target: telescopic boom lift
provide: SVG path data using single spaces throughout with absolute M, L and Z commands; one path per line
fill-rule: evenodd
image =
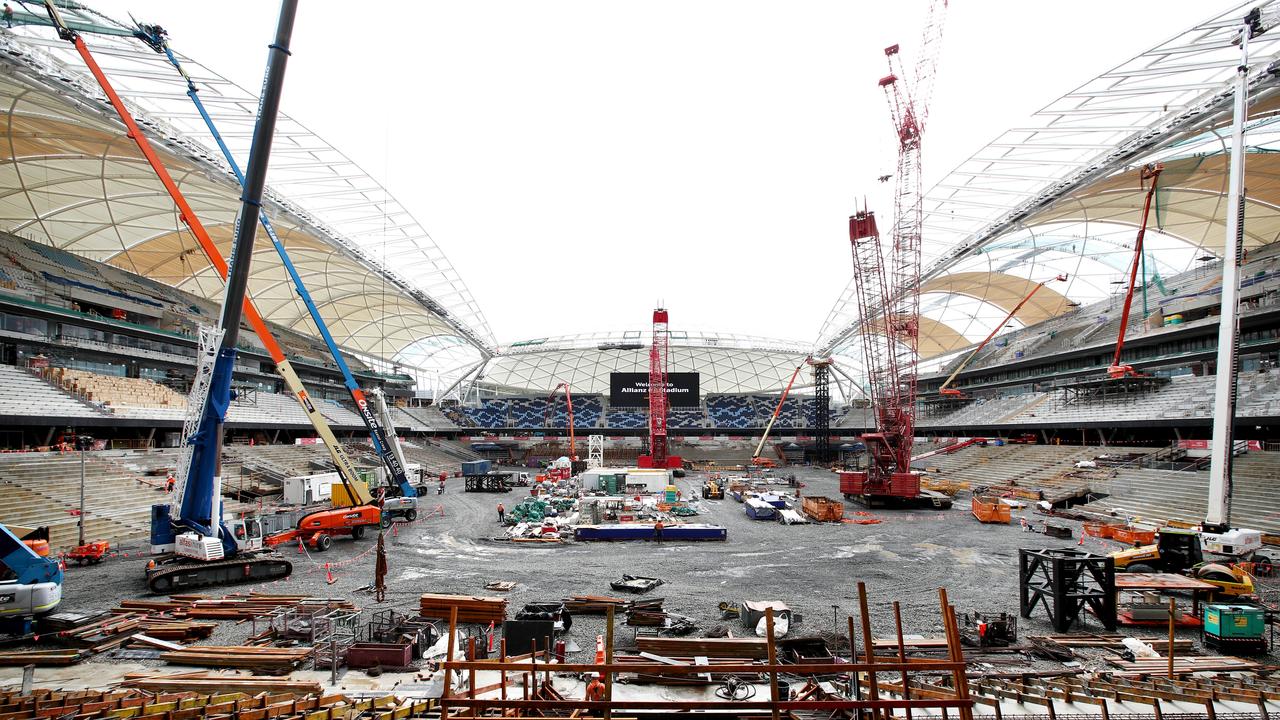
M 1144 239 L 1152 203 L 1157 187 L 1158 178 L 1164 167 L 1162 163 L 1144 165 L 1140 173 L 1141 181 L 1145 184 L 1149 179 L 1150 183 L 1146 193 L 1141 222 L 1135 243 L 1135 251 L 1129 274 L 1128 286 L 1124 301 L 1117 341 L 1113 360 L 1107 371 L 1108 376 L 1113 379 L 1128 377 L 1137 377 L 1141 374 L 1130 365 L 1120 362 L 1125 341 L 1138 270 L 1142 261 L 1144 250 Z
M 777 404 L 773 413 L 764 429 L 762 436 L 753 453 L 750 463 L 752 465 L 763 465 L 764 463 L 761 459 L 761 454 L 765 444 L 773 426 L 778 418 L 789 393 L 797 377 L 804 366 L 804 362 L 797 366 L 783 392 Z
M 939 389 L 939 394 L 945 398 L 964 398 L 964 392 L 949 387 L 958 375 L 995 336 L 1002 330 L 1011 318 L 1043 287 L 1051 281 L 1060 281 L 1064 282 L 1068 279 L 1068 275 L 1062 274 L 1052 279 L 1041 282 L 1035 285 L 1030 291 L 1005 317 L 1002 321 L 995 326 L 991 332 L 954 370 Z
M 52 23 L 61 38 L 72 43 L 116 111 L 127 131 L 179 210 L 179 217 L 195 238 L 211 264 L 225 282 L 228 277 L 228 264 L 139 127 L 77 32 L 68 28 L 52 3 L 46 0 L 45 5 Z M 353 465 L 322 415 L 316 407 L 278 343 L 250 299 L 244 303 L 243 316 L 260 340 L 276 367 L 277 372 L 306 414 L 313 427 L 324 443 L 342 481 L 355 496 L 362 497 L 362 504 L 372 501 L 367 491 L 361 491 Z M 178 472 L 178 480 L 185 485 L 184 472 Z
M 345 385 L 370 436 L 371 443 L 387 470 L 391 487 L 403 497 L 417 497 L 417 490 L 407 476 L 402 456 L 392 446 L 389 435 L 394 435 L 394 426 L 379 418 L 355 378 L 284 245 L 277 234 L 268 216 L 264 213 L 260 217 L 262 227 L 275 249 L 298 294 L 343 376 Z M 186 83 L 188 96 L 192 101 L 231 170 L 242 187 L 246 184 L 244 175 L 200 98 L 195 83 L 182 66 L 168 43 L 167 31 L 157 25 L 144 25 L 139 23 L 136 36 L 157 52 L 164 54 Z
M 268 557 L 236 557 L 244 554 L 234 534 L 222 520 L 220 458 L 225 413 L 231 402 L 231 383 L 242 316 L 255 331 L 289 390 L 294 394 L 333 458 L 343 485 L 366 506 L 372 498 L 357 480 L 351 463 L 289 363 L 281 347 L 246 294 L 253 241 L 265 186 L 265 177 L 297 0 L 283 0 L 258 116 L 232 256 L 234 261 L 230 268 L 147 139 L 77 32 L 68 28 L 50 0 L 43 4 L 61 39 L 71 42 L 118 114 L 127 131 L 179 210 L 179 218 L 187 226 L 216 270 L 227 282 L 219 328 L 215 333 L 202 328 L 202 338 L 218 346 L 215 352 L 208 342 L 202 342 L 195 387 L 203 392 L 188 411 L 200 416 L 188 419 L 184 451 L 172 504 L 152 506 L 152 551 L 174 549 L 178 557 L 167 557 L 148 571 L 148 585 L 154 590 L 186 589 L 226 583 L 277 579 L 289 575 L 293 566 L 286 560 Z M 200 561 L 193 564 L 177 564 L 180 557 Z M 373 511 L 372 524 L 379 522 L 376 507 L 368 506 Z
M 560 382 L 553 390 L 548 399 L 547 416 L 543 421 L 549 428 L 554 417 L 554 402 L 556 394 L 563 388 L 566 397 L 568 426 L 570 446 L 570 459 L 575 462 L 578 458 L 576 452 L 576 441 L 574 427 L 574 420 L 571 390 L 567 382 Z

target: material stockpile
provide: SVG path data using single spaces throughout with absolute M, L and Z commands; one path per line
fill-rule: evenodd
M 822 496 L 807 496 L 802 499 L 802 508 L 805 514 L 818 522 L 840 522 L 844 515 L 844 503 Z
M 608 608 L 613 607 L 616 613 L 620 613 L 632 606 L 632 602 L 626 599 L 606 596 L 576 595 L 563 600 L 564 608 L 574 614 L 607 614 Z M 661 599 L 657 598 L 658 602 L 660 607 Z
M 247 669 L 266 672 L 279 672 L 292 670 L 311 656 L 315 648 L 289 648 L 234 646 L 192 646 L 162 653 L 159 659 L 171 664 L 188 665 L 207 667 Z
M 0 702 L 5 718 L 87 718 L 110 717 L 176 718 L 191 720 L 230 718 L 325 717 L 330 718 L 379 717 L 418 718 L 438 713 L 434 701 L 423 699 L 411 700 L 390 696 L 356 699 L 340 694 L 322 695 L 316 684 L 260 679 L 241 687 L 231 677 L 224 679 L 193 678 L 191 685 L 172 692 L 166 690 L 136 689 L 101 691 L 66 691 L 37 688 L 26 694 L 17 690 L 0 692 Z
M 669 657 L 675 656 L 766 659 L 768 655 L 768 641 L 764 638 L 678 638 L 637 636 L 636 641 L 637 648 L 641 651 Z
M 449 620 L 453 609 L 457 607 L 457 622 L 482 624 L 501 623 L 506 619 L 507 602 L 505 598 L 427 593 L 420 597 L 420 613 L 421 617 Z
M 297 595 L 279 595 L 259 593 L 226 595 L 218 599 L 203 595 L 173 595 L 167 601 L 153 600 L 123 600 L 116 613 L 143 611 L 160 612 L 175 618 L 191 618 L 240 620 L 263 616 L 275 610 L 283 608 L 317 608 L 353 611 L 357 609 L 349 600 L 338 598 L 319 598 Z

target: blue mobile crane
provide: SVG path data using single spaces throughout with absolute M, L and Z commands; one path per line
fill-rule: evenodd
M 372 446 L 388 471 L 390 494 L 402 498 L 399 503 L 387 503 L 386 508 L 406 517 L 416 517 L 416 497 L 426 488 L 418 488 L 408 477 L 404 464 L 387 432 L 394 433 L 394 427 L 380 421 L 368 398 L 357 382 L 318 308 L 267 215 L 262 213 L 260 220 L 263 229 L 273 245 L 297 292 L 330 352 L 344 379 L 344 383 L 367 429 Z M 199 96 L 197 85 L 183 67 L 169 45 L 167 33 L 162 26 L 138 23 L 135 19 L 135 36 L 155 51 L 164 55 L 186 82 L 188 94 L 231 170 L 243 188 L 245 182 L 244 175 Z
M 179 473 L 180 488 L 174 493 L 176 503 L 152 506 L 152 547 L 173 547 L 175 555 L 148 564 L 147 580 L 150 590 L 162 592 L 236 582 L 273 580 L 288 577 L 293 565 L 282 557 L 253 553 L 263 545 L 260 531 L 255 537 L 244 521 L 224 522 L 221 493 L 221 453 L 226 412 L 232 399 L 231 383 L 242 319 L 246 319 L 264 342 L 285 379 L 297 378 L 259 313 L 246 296 L 253 249 L 296 9 L 298 0 L 283 0 L 264 82 L 229 263 L 223 261 L 212 240 L 77 31 L 67 26 L 51 0 L 43 4 L 60 38 L 72 43 L 125 125 L 126 129 L 178 208 L 180 218 L 194 234 L 214 266 L 227 280 L 218 329 L 202 327 L 190 412 L 183 434 L 186 445 Z M 318 522 L 354 529 L 354 524 L 377 525 L 378 508 L 368 505 L 340 510 L 338 516 L 318 518 Z M 311 415 L 320 415 L 299 383 L 295 392 Z

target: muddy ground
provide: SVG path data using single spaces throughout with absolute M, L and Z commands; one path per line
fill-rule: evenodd
M 363 588 L 373 582 L 373 540 L 339 540 L 329 552 L 305 555 L 286 549 L 296 568 L 293 578 L 251 588 L 268 592 L 351 598 L 366 611 L 390 607 L 414 613 L 420 592 L 494 595 L 483 588 L 488 581 L 509 580 L 519 584 L 507 594 L 512 614 L 527 602 L 556 600 L 576 594 L 617 595 L 608 585 L 624 573 L 662 577 L 667 583 L 647 595 L 665 598 L 665 609 L 696 619 L 701 633 L 723 625 L 740 635 L 750 632 L 735 620 L 723 620 L 717 607 L 721 601 L 782 600 L 802 616 L 792 634 L 843 635 L 848 615 L 856 614 L 856 583 L 867 583 L 875 635 L 892 634 L 892 601 L 901 603 L 906 634 L 940 635 L 938 588 L 945 588 L 958 611 L 1018 612 L 1018 549 L 1077 546 L 1077 540 L 1057 540 L 1019 528 L 979 524 L 970 514 L 965 493 L 951 510 L 875 510 L 879 525 L 821 524 L 789 526 L 746 518 L 742 505 L 730 499 L 703 502 L 707 514 L 697 520 L 724 525 L 729 531 L 726 543 L 631 542 L 530 545 L 498 541 L 497 502 L 513 506 L 525 490 L 499 495 L 461 492 L 460 480 L 443 494 L 426 497 L 424 507 L 442 506 L 444 514 L 401 526 L 389 538 L 389 594 L 387 603 L 378 606 Z M 62 610 L 102 610 L 123 599 L 145 594 L 139 557 L 68 570 Z M 839 497 L 834 473 L 798 467 L 804 494 Z M 604 624 L 600 616 L 578 616 L 568 637 L 589 653 Z M 1022 623 L 1022 634 L 1050 632 L 1046 616 L 1040 612 Z M 703 478 L 695 473 L 676 482 L 686 496 L 697 496 Z M 1086 538 L 1083 549 L 1104 553 L 1120 546 L 1110 541 Z M 234 641 L 248 628 L 226 624 L 213 641 Z M 620 625 L 619 644 L 625 648 L 633 632 Z M 1043 518 L 1027 511 L 1026 516 L 1036 526 Z M 1070 526 L 1079 538 L 1079 522 L 1058 521 Z M 1012 662 L 1004 656 L 992 662 L 1007 666 Z M 1084 627 L 1102 630 L 1091 618 Z M 847 513 L 863 509 L 848 503 Z M 1159 637 L 1161 629 L 1144 633 Z

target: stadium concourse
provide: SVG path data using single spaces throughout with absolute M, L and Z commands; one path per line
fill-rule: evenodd
M 1264 32 L 1280 12 L 1275 0 L 1246 22 L 1247 6 L 1223 9 L 1073 90 L 981 148 L 923 194 L 919 313 L 891 324 L 888 306 L 868 311 L 852 278 L 812 339 L 684 329 L 678 308 L 596 333 L 500 340 L 443 250 L 394 196 L 300 119 L 280 114 L 263 201 L 280 247 L 258 233 L 247 285 L 267 332 L 243 324 L 229 371 L 231 395 L 206 478 L 193 462 L 216 373 L 207 331 L 223 317 L 224 280 L 121 115 L 130 114 L 221 255 L 230 257 L 243 195 L 230 155 L 247 158 L 260 98 L 195 59 L 167 50 L 158 29 L 121 22 L 80 3 L 11 3 L 0 38 L 0 527 L 0 717 L 393 717 L 463 717 L 485 702 L 511 715 L 712 709 L 729 716 L 941 715 L 1099 715 L 1256 718 L 1280 711 L 1280 687 L 1247 653 L 1276 659 L 1262 632 L 1217 638 L 1203 599 L 1244 627 L 1275 621 L 1280 528 L 1280 123 L 1280 33 Z M 911 461 L 885 477 L 919 483 L 907 496 L 863 491 L 884 460 L 885 386 L 910 387 Z M 887 327 L 914 329 L 910 383 L 884 382 L 864 348 Z M 1234 97 L 1246 91 L 1239 259 L 1227 241 Z M 1173 547 L 1214 512 L 1214 450 L 1228 449 L 1231 544 L 1210 532 Z M 1220 443 L 1219 346 L 1221 327 L 1236 328 L 1229 443 Z M 218 583 L 164 574 L 176 556 L 224 568 Z M 24 612 L 35 566 L 62 599 Z M 911 665 L 849 675 L 896 652 L 933 670 L 905 680 Z M 292 575 L 258 577 L 246 557 L 292 562 Z M 117 107 L 83 60 L 77 34 L 122 99 Z M 555 674 L 543 663 L 606 665 L 606 656 L 631 668 Z M 1242 66 L 1240 28 L 1253 28 Z M 466 632 L 448 633 L 452 607 Z M 495 671 L 508 651 L 522 665 Z

